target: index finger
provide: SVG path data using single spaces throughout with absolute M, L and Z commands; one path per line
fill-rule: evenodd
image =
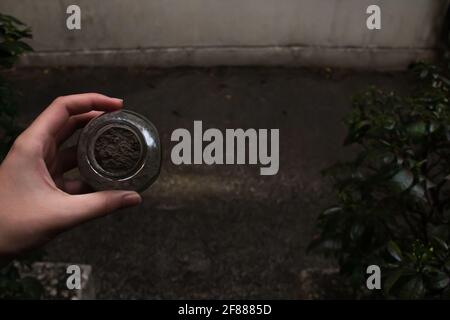
M 123 99 L 112 98 L 98 93 L 86 93 L 84 94 L 78 94 L 59 97 L 52 102 L 35 120 L 30 127 L 31 130 L 46 135 L 55 136 L 64 126 L 72 115 L 82 114 L 93 110 L 102 111 L 112 111 L 119 110 L 123 105 Z

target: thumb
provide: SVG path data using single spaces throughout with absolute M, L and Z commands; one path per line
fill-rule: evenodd
M 74 220 L 69 223 L 73 225 L 81 223 L 95 218 L 100 217 L 119 209 L 134 206 L 139 204 L 143 201 L 141 197 L 137 192 L 131 191 L 120 191 L 103 191 L 92 193 L 71 196 L 71 201 L 73 201 L 73 214 L 72 216 Z

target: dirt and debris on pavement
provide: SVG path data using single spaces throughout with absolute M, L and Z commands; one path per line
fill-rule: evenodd
M 328 267 L 331 263 L 305 253 L 305 248 L 313 235 L 315 219 L 320 211 L 331 203 L 333 198 L 326 180 L 321 179 L 320 170 L 349 155 L 351 151 L 341 148 L 346 129 L 341 121 L 350 108 L 351 95 L 371 85 L 377 85 L 387 89 L 406 90 L 409 80 L 404 73 L 369 73 L 335 72 L 289 68 L 224 68 L 176 68 L 172 69 L 114 68 L 22 69 L 8 72 L 7 76 L 23 94 L 19 97 L 21 122 L 25 125 L 57 96 L 83 92 L 99 92 L 124 99 L 126 107 L 143 114 L 151 120 L 159 130 L 163 147 L 163 167 L 158 181 L 143 194 L 144 202 L 141 206 L 121 211 L 81 226 L 59 237 L 45 248 L 47 260 L 91 264 L 96 281 L 98 298 L 295 298 L 299 296 L 299 276 L 302 269 Z M 192 128 L 194 120 L 202 120 L 205 127 L 224 128 L 280 128 L 280 170 L 276 176 L 260 176 L 256 166 L 222 165 L 192 165 L 174 166 L 170 160 L 170 135 L 175 128 Z

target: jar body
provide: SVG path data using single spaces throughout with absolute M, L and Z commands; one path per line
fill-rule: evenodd
M 161 149 L 159 135 L 156 128 L 148 119 L 137 113 L 127 110 L 121 110 L 103 114 L 89 122 L 82 131 L 79 138 L 77 154 L 79 170 L 84 180 L 95 190 L 126 190 L 143 191 L 155 181 L 159 174 L 161 163 Z

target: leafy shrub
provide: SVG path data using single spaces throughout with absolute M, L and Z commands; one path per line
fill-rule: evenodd
M 30 272 L 32 264 L 36 258 L 35 256 L 30 256 L 26 258 L 23 258 L 19 261 L 15 261 L 0 269 L 0 299 L 37 299 L 43 296 L 44 289 L 39 280 L 31 276 L 23 276 L 21 272 Z
M 11 16 L 0 13 L 0 69 L 11 68 L 22 53 L 32 50 L 30 46 L 21 40 L 27 38 L 31 38 L 31 31 L 22 22 Z M 16 113 L 16 108 L 14 100 L 14 92 L 7 82 L 0 76 L 0 161 L 5 156 L 15 138 L 20 131 L 15 121 Z
M 360 290 L 365 283 L 367 265 L 378 264 L 382 271 L 382 293 L 375 293 L 386 298 L 450 298 L 450 112 L 449 95 L 450 83 L 449 72 L 450 64 L 432 65 L 421 63 L 412 68 L 420 84 L 412 96 L 403 96 L 373 88 L 355 97 L 353 101 L 353 108 L 347 120 L 348 132 L 344 145 L 357 145 L 357 155 L 350 161 L 338 163 L 323 172 L 331 179 L 337 198 L 337 204 L 321 213 L 318 223 L 320 233 L 311 244 L 311 248 L 336 258 L 342 274 L 348 277 L 349 282 L 363 295 L 369 293 Z M 447 53 L 445 62 L 449 62 Z
M 9 264 L 0 269 L 0 298 L 5 299 L 20 298 L 24 299 L 33 298 L 39 298 L 43 292 L 43 288 L 37 279 L 30 277 L 22 277 L 19 270 L 28 270 L 33 260 L 30 256 L 26 258 Z M 22 53 L 33 50 L 22 39 L 31 37 L 31 31 L 21 22 L 12 16 L 0 14 L 0 68 L 3 69 L 11 68 Z M 7 81 L 0 76 L 0 161 L 4 158 L 14 140 L 21 130 L 16 121 L 17 110 L 14 98 L 16 94 Z

